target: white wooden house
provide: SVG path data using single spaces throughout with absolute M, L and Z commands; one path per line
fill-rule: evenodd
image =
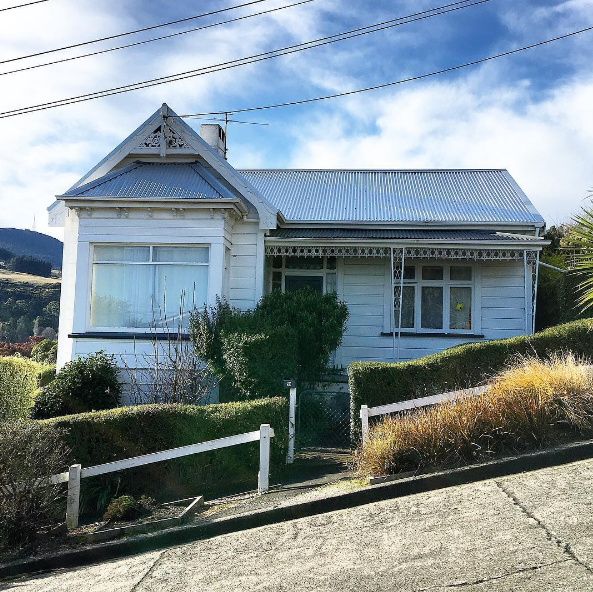
M 509 337 L 533 332 L 539 251 L 543 245 L 544 221 L 507 170 L 236 170 L 227 162 L 224 130 L 218 125 L 201 125 L 200 136 L 165 104 L 49 208 L 50 225 L 65 227 L 58 366 L 77 356 L 99 350 L 130 357 L 146 347 L 165 316 L 169 321 L 179 319 L 181 293 L 185 294 L 181 321 L 195 305 L 212 304 L 219 295 L 235 306 L 248 310 L 269 290 L 291 290 L 307 285 L 324 292 L 335 290 L 350 310 L 347 332 L 333 362 L 340 367 L 356 360 L 408 360 L 466 342 Z

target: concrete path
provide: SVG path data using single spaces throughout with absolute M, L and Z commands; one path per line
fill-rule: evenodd
M 58 591 L 203 591 L 214 592 L 250 591 L 390 591 L 448 591 L 456 589 L 478 591 L 564 592 L 593 590 L 593 459 L 550 469 L 386 501 L 238 533 L 103 564 L 23 579 L 0 586 L 0 590 L 25 592 Z

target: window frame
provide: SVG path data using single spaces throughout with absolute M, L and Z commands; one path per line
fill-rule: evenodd
M 335 291 L 338 292 L 338 258 L 335 256 L 336 264 L 333 269 L 328 268 L 328 260 L 329 256 L 320 256 L 323 260 L 323 265 L 322 269 L 314 270 L 286 268 L 286 259 L 290 256 L 282 255 L 276 255 L 282 258 L 282 266 L 279 268 L 273 268 L 273 260 L 275 256 L 269 255 L 269 265 L 267 269 L 269 276 L 266 285 L 267 293 L 271 293 L 273 288 L 273 273 L 278 272 L 282 273 L 281 285 L 281 291 L 284 293 L 286 289 L 285 282 L 286 276 L 300 276 L 323 277 L 323 295 L 327 294 L 327 275 L 335 274 Z M 303 257 L 302 259 L 308 259 Z
M 152 243 L 96 242 L 90 244 L 87 289 L 86 322 L 85 320 L 86 331 L 108 333 L 128 333 L 133 334 L 154 332 L 154 327 L 100 326 L 91 325 L 92 289 L 95 264 L 106 265 L 110 264 L 119 265 L 146 265 L 155 267 L 159 265 L 173 265 L 197 267 L 207 267 L 208 286 L 206 291 L 208 304 L 208 295 L 211 278 L 211 271 L 212 253 L 211 244 L 205 243 Z M 95 247 L 149 247 L 149 260 L 135 262 L 95 260 Z M 207 261 L 198 263 L 188 262 L 153 261 L 153 248 L 176 248 L 207 248 Z M 154 291 L 156 276 L 151 273 L 150 290 Z
M 395 319 L 390 309 L 393 301 L 391 294 L 391 264 L 386 262 L 384 321 L 385 333 L 401 332 L 401 334 L 418 335 L 426 334 L 459 335 L 476 335 L 481 333 L 481 282 L 480 265 L 473 261 L 457 260 L 439 261 L 429 260 L 413 260 L 405 262 L 405 267 L 415 267 L 415 280 L 404 280 L 404 286 L 410 285 L 415 287 L 414 309 L 414 328 L 397 328 Z M 450 319 L 450 287 L 470 287 L 472 291 L 471 304 L 471 311 L 472 329 L 449 329 Z M 443 287 L 443 329 L 421 327 L 422 301 L 422 289 L 426 286 Z M 437 266 L 443 267 L 443 280 L 422 280 L 422 266 L 432 267 Z M 450 267 L 470 267 L 472 271 L 472 280 L 450 280 Z

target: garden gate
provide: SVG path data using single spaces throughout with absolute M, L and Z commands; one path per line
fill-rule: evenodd
M 301 450 L 305 448 L 350 448 L 350 398 L 348 393 L 305 390 L 298 394 L 296 414 L 296 450 Z

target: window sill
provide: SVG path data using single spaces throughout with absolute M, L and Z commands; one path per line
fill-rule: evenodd
M 173 340 L 177 340 L 178 336 L 177 332 L 166 333 L 166 332 L 153 333 L 123 332 L 99 331 L 88 331 L 90 332 L 72 333 L 68 335 L 69 338 L 84 339 L 108 339 L 131 340 L 165 340 L 169 339 Z M 181 333 L 181 340 L 186 341 L 190 340 L 190 335 L 186 333 Z
M 471 338 L 482 339 L 485 337 L 483 334 L 465 333 L 455 333 L 433 332 L 412 332 L 402 331 L 401 334 L 402 337 L 432 337 L 453 338 L 451 337 L 460 338 Z M 393 336 L 395 332 L 381 332 L 381 336 Z M 396 331 L 394 335 L 399 335 Z

